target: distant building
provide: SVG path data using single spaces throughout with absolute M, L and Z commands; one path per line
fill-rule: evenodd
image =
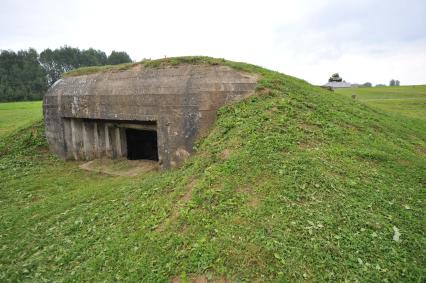
M 351 83 L 349 83 L 344 81 L 338 82 L 334 81 L 333 82 L 329 82 L 323 86 L 325 87 L 332 88 L 332 89 L 341 88 L 349 88 L 351 87 Z
M 350 88 L 351 86 L 351 84 L 346 82 L 340 77 L 339 73 L 334 73 L 329 79 L 327 84 L 323 85 L 323 87 L 328 89 L 345 88 Z

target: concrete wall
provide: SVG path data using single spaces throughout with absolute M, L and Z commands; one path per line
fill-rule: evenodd
M 191 153 L 195 140 L 208 132 L 215 120 L 218 108 L 227 103 L 240 100 L 254 93 L 257 77 L 237 71 L 225 66 L 195 65 L 181 65 L 176 67 L 156 68 L 144 68 L 140 65 L 125 71 L 101 73 L 65 78 L 54 84 L 45 96 L 43 106 L 47 138 L 51 151 L 65 159 L 86 160 L 102 157 L 118 158 L 126 156 L 125 136 L 123 132 L 125 127 L 155 127 L 158 137 L 159 162 L 166 168 L 177 165 Z

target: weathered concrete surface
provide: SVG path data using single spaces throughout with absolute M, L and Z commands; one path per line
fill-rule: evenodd
M 165 168 L 177 165 L 191 153 L 195 140 L 201 136 L 206 134 L 215 121 L 218 108 L 227 103 L 240 100 L 254 93 L 257 77 L 253 75 L 234 70 L 227 66 L 213 65 L 180 65 L 176 67 L 152 68 L 144 68 L 140 65 L 126 71 L 101 73 L 64 78 L 53 85 L 45 96 L 43 106 L 47 140 L 51 151 L 64 159 L 87 160 L 104 157 L 113 158 L 126 157 L 127 151 L 125 129 L 131 128 L 157 131 L 159 163 Z

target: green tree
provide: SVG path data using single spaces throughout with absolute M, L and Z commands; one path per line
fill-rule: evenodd
M 109 57 L 102 51 L 91 48 L 84 50 L 67 46 L 64 46 L 53 50 L 47 48 L 39 54 L 35 49 L 21 50 L 17 52 L 6 50 L 0 50 L 0 101 L 12 101 L 41 99 L 49 86 L 50 86 L 61 77 L 63 73 L 79 67 L 95 66 L 133 62 L 126 52 L 119 52 L 113 51 Z
M 16 53 L 12 51 L 3 50 L 0 54 L 0 101 L 40 100 L 47 89 L 47 84 L 46 73 L 39 63 L 38 58 L 38 52 L 34 49 L 31 48 L 27 50 L 21 50 Z
M 74 48 L 66 46 L 54 50 L 48 49 L 44 50 L 40 55 L 40 61 L 47 74 L 49 86 L 51 85 L 61 77 L 63 73 L 79 67 L 95 66 L 106 65 L 108 62 L 108 58 L 104 52 L 100 50 L 96 50 L 92 48 L 85 50 L 79 50 L 78 48 Z
M 110 65 L 115 65 L 124 63 L 128 63 L 132 62 L 131 58 L 130 57 L 126 52 L 122 52 L 112 51 L 108 58 L 107 63 Z
M 63 73 L 79 67 L 80 67 L 79 60 L 81 56 L 81 52 L 79 49 L 66 46 L 54 50 L 48 49 L 44 50 L 40 55 L 40 62 L 43 67 L 46 71 L 48 79 L 49 86 L 59 79 Z
M 81 66 L 95 66 L 106 65 L 107 63 L 107 56 L 104 52 L 100 50 L 96 50 L 92 48 L 90 48 L 90 49 L 82 51 L 80 56 L 79 62 Z
M 341 82 L 344 80 L 338 75 L 340 74 L 336 73 L 334 74 L 329 78 L 329 82 Z

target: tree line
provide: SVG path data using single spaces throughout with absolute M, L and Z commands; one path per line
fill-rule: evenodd
M 112 51 L 108 57 L 105 52 L 91 48 L 86 50 L 65 46 L 54 50 L 46 49 L 39 54 L 35 49 L 21 50 L 16 52 L 8 50 L 0 50 L 0 102 L 31 100 L 40 100 L 49 87 L 62 76 L 63 73 L 76 68 L 91 66 L 112 65 L 133 62 L 126 52 L 122 52 Z

